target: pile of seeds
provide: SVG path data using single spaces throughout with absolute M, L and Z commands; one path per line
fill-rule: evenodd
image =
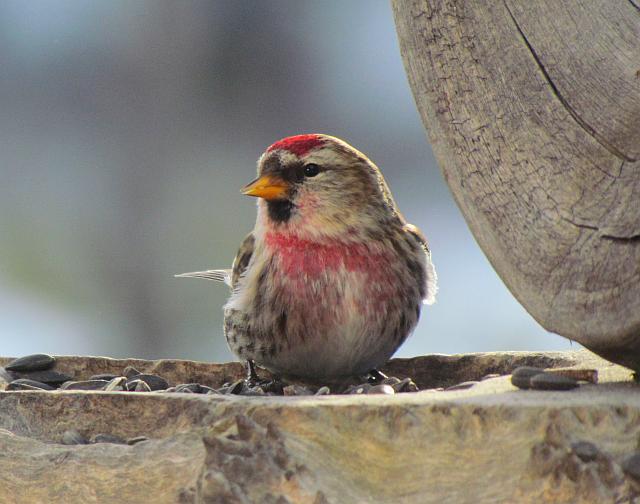
M 521 389 L 548 390 L 570 390 L 578 387 L 581 381 L 584 382 L 597 383 L 598 379 L 597 370 L 593 369 L 550 369 L 546 370 L 533 367 L 523 366 L 515 369 L 512 374 L 511 379 L 511 383 L 515 386 Z
M 4 368 L 0 368 L 0 377 L 9 383 L 6 390 L 53 390 L 60 387 L 64 383 L 72 379 L 70 376 L 51 370 L 55 363 L 55 358 L 49 355 L 43 354 L 36 354 L 16 359 L 8 364 Z
M 69 376 L 51 369 L 55 364 L 55 357 L 45 354 L 35 354 L 16 359 L 0 369 L 0 377 L 9 383 L 5 389 L 9 391 L 28 390 L 86 390 L 115 392 L 119 391 L 138 392 L 183 393 L 225 395 L 262 396 L 284 395 L 289 396 L 322 395 L 332 394 L 332 390 L 327 386 L 318 387 L 289 384 L 279 380 L 275 380 L 252 384 L 243 379 L 214 388 L 198 383 L 186 383 L 170 386 L 167 380 L 159 375 L 143 373 L 131 366 L 125 367 L 120 375 L 112 374 L 100 374 L 91 376 L 84 380 L 74 380 Z M 364 383 L 347 387 L 334 387 L 334 393 L 351 394 L 390 394 L 419 391 L 417 385 L 409 378 L 401 379 L 393 377 L 388 377 L 374 384 Z

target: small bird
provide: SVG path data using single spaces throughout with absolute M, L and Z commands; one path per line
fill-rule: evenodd
M 422 303 L 433 304 L 437 288 L 437 279 L 426 240 L 417 227 L 407 223 L 399 211 L 379 168 L 363 154 L 342 140 L 323 134 L 305 134 L 285 138 L 271 145 L 258 159 L 258 177 L 240 191 L 244 194 L 258 198 L 256 223 L 252 232 L 244 239 L 231 269 L 203 271 L 176 275 L 222 281 L 229 285 L 233 291 L 224 308 L 224 333 L 231 352 L 247 362 L 249 380 L 256 380 L 255 363 L 278 375 L 317 380 L 371 374 L 373 380 L 382 376 L 378 371 L 406 339 L 418 322 Z

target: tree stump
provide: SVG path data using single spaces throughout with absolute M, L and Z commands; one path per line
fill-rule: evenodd
M 413 93 L 445 179 L 474 236 L 502 279 L 517 299 L 544 328 L 579 342 L 608 359 L 640 370 L 640 108 L 640 4 L 634 0 L 575 0 L 570 2 L 511 0 L 485 2 L 466 0 L 393 0 L 393 9 L 403 59 Z

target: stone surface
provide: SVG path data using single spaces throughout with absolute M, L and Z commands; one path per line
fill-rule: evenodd
M 636 452 L 640 431 L 640 386 L 632 382 L 630 371 L 584 352 L 544 354 L 502 353 L 458 356 L 432 356 L 392 361 L 385 371 L 403 379 L 406 375 L 388 369 L 412 370 L 424 389 L 448 386 L 526 365 L 598 369 L 599 384 L 584 384 L 571 392 L 518 390 L 506 375 L 479 382 L 469 389 L 438 392 L 431 389 L 411 394 L 272 397 L 246 397 L 217 395 L 79 391 L 31 392 L 0 392 L 0 502 L 119 503 L 123 502 L 186 503 L 239 502 L 343 503 L 358 502 L 420 503 L 439 502 L 611 502 L 638 498 L 638 489 L 630 459 Z M 217 387 L 242 375 L 241 364 L 211 364 L 180 361 L 112 361 L 102 358 L 58 357 L 59 369 L 79 380 L 101 372 L 120 373 L 128 364 L 143 372 L 163 375 L 173 384 L 198 382 Z M 75 431 L 85 439 L 113 436 L 126 441 L 144 435 L 150 439 L 132 445 L 108 443 L 63 446 L 62 439 L 67 431 Z M 594 445 L 587 457 L 583 443 Z M 424 363 L 441 369 L 422 369 Z

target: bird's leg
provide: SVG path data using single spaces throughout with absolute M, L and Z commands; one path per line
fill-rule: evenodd
M 385 374 L 376 369 L 373 369 L 369 371 L 369 375 L 368 382 L 372 384 L 377 384 L 382 382 L 383 381 L 388 378 Z
M 255 367 L 255 361 L 249 358 L 246 362 L 246 381 L 249 386 L 254 386 L 262 381 L 257 374 Z
M 247 387 L 251 389 L 258 386 L 265 392 L 274 392 L 280 394 L 282 394 L 283 383 L 278 378 L 270 379 L 260 378 L 256 371 L 255 361 L 249 358 L 246 362 L 247 371 L 245 381 Z

